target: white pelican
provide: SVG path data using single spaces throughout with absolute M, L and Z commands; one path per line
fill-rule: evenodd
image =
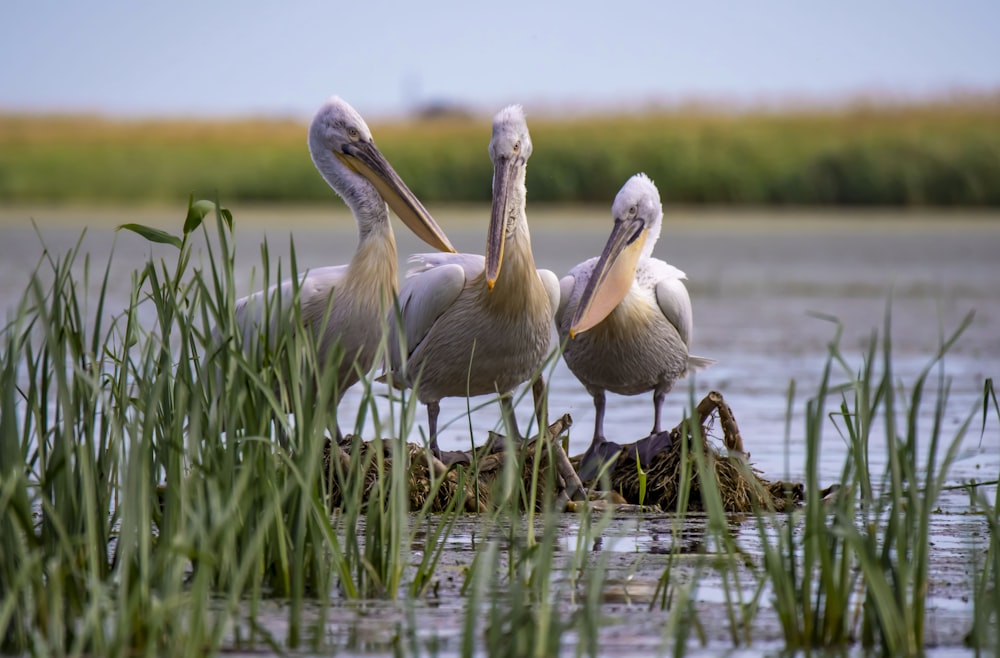
M 449 462 L 465 460 L 464 452 L 441 453 L 437 441 L 437 420 L 441 398 L 500 393 L 504 412 L 518 435 L 509 392 L 537 372 L 550 349 L 552 321 L 559 294 L 558 279 L 552 271 L 535 269 L 525 211 L 526 193 L 525 176 L 532 145 L 521 106 L 509 106 L 495 115 L 489 152 L 494 167 L 491 217 L 487 238 L 485 257 L 472 254 L 419 254 L 410 258 L 411 268 L 399 294 L 398 317 L 390 318 L 390 366 L 394 384 L 416 388 L 418 399 L 427 405 L 430 449 L 437 457 Z M 400 352 L 399 330 L 404 335 L 405 357 Z
M 317 337 L 321 364 L 336 346 L 343 350 L 339 367 L 336 405 L 346 389 L 359 380 L 360 374 L 371 369 L 384 334 L 386 314 L 391 307 L 398 287 L 397 251 L 387 206 L 419 237 L 434 248 L 455 253 L 455 249 L 425 208 L 396 173 L 376 146 L 365 120 L 347 103 L 335 95 L 322 105 L 309 127 L 308 144 L 313 162 L 324 179 L 351 209 L 359 228 L 359 243 L 350 264 L 311 269 L 299 278 L 302 323 L 323 334 Z M 263 291 L 236 301 L 236 317 L 248 337 L 262 329 Z M 292 300 L 292 281 L 284 281 L 281 292 L 281 300 Z M 267 294 L 276 293 L 274 286 Z
M 581 478 L 593 472 L 599 462 L 616 453 L 619 447 L 604 437 L 605 391 L 630 396 L 653 390 L 654 420 L 651 437 L 669 445 L 669 437 L 661 436 L 661 410 L 663 398 L 677 379 L 713 363 L 711 359 L 689 355 L 693 324 L 691 302 L 683 281 L 687 276 L 674 266 L 651 256 L 660 233 L 663 214 L 658 189 L 646 175 L 639 173 L 630 178 L 617 194 L 612 207 L 614 226 L 600 257 L 590 259 L 576 266 L 560 282 L 560 302 L 556 318 L 559 335 L 564 344 L 563 358 L 571 370 L 593 397 L 595 408 L 595 428 L 592 442 L 582 459 Z

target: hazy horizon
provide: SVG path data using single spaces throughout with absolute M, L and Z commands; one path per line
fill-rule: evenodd
M 341 95 L 367 117 L 397 117 L 437 104 L 484 114 L 516 101 L 533 113 L 634 111 L 658 105 L 713 104 L 728 108 L 839 104 L 865 98 L 896 100 L 936 98 L 955 93 L 991 93 L 1000 88 L 1000 41 L 994 33 L 1000 22 L 1000 3 L 977 0 L 946 4 L 891 1 L 871 4 L 857 0 L 805 5 L 789 0 L 750 4 L 719 2 L 705 4 L 634 2 L 599 4 L 513 0 L 490 5 L 444 0 L 433 5 L 377 1 L 356 5 L 311 0 L 275 5 L 257 0 L 203 3 L 182 0 L 165 7 L 108 0 L 55 7 L 27 0 L 14 0 L 6 5 L 0 31 L 0 112 L 94 114 L 112 117 L 307 117 L 331 94 Z

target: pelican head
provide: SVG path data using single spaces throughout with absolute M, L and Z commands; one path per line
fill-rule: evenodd
M 449 252 L 457 251 L 423 205 L 401 179 L 375 145 L 369 128 L 361 116 L 347 103 L 335 95 L 324 103 L 313 119 L 309 132 L 309 146 L 315 164 L 323 176 L 355 211 L 357 204 L 365 203 L 362 190 L 370 185 L 398 216 L 417 236 L 436 249 Z
M 601 322 L 624 298 L 633 283 L 639 263 L 650 257 L 660 233 L 663 213 L 659 194 L 655 184 L 642 172 L 631 177 L 618 193 L 612 207 L 614 226 L 603 250 L 592 272 L 576 310 L 570 330 L 570 337 L 587 330 Z
M 505 242 L 508 236 L 518 229 L 518 220 L 523 218 L 525 194 L 524 179 L 526 164 L 532 152 L 532 145 L 523 110 L 520 105 L 511 105 L 500 111 L 494 118 L 489 153 L 494 167 L 491 218 L 487 240 L 486 261 L 487 286 L 492 290 L 499 275 L 503 259 Z

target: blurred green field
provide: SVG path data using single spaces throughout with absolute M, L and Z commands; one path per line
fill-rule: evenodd
M 594 202 L 608 205 L 623 182 L 638 170 L 650 174 L 669 203 L 912 206 L 1000 206 L 1000 95 L 960 100 L 903 105 L 864 105 L 828 110 L 726 112 L 695 108 L 613 116 L 555 117 L 528 113 L 534 146 L 528 177 L 530 200 L 541 202 Z M 331 199 L 331 192 L 315 171 L 306 148 L 306 123 L 286 120 L 178 120 L 120 121 L 84 116 L 0 115 L 0 203 L 174 203 L 193 192 L 198 197 L 218 195 L 228 202 L 313 202 Z M 486 150 L 490 134 L 489 117 L 372 122 L 376 142 L 415 192 L 427 202 L 489 202 L 491 169 Z

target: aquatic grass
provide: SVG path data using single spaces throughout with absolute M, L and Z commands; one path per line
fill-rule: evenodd
M 971 569 L 973 614 L 971 627 L 964 642 L 978 653 L 990 650 L 997 651 L 1000 647 L 1000 573 L 1000 478 L 989 481 L 971 481 L 960 486 L 968 492 L 971 510 L 986 519 L 987 541 L 981 570 L 976 568 Z M 1000 410 L 992 378 L 987 378 L 984 383 L 981 432 L 980 439 L 985 435 L 991 408 L 994 420 L 1000 421 Z M 983 491 L 983 487 L 993 487 L 994 496 L 992 502 Z
M 704 439 L 692 385 L 689 391 L 689 408 L 694 411 L 690 417 L 686 414 L 680 423 L 684 431 L 680 434 L 691 438 L 681 442 L 679 478 L 677 485 L 677 503 L 670 526 L 672 546 L 679 547 L 667 553 L 667 559 L 649 604 L 650 609 L 657 607 L 668 612 L 662 635 L 665 646 L 672 647 L 671 655 L 686 656 L 688 644 L 693 634 L 703 647 L 708 643 L 702 619 L 698 616 L 695 605 L 699 581 L 711 566 L 721 564 L 724 570 L 732 567 L 733 552 L 720 556 L 721 561 L 712 562 L 703 555 L 691 566 L 685 565 L 689 578 L 675 580 L 674 576 L 680 565 L 685 525 L 694 521 L 688 511 L 691 500 L 692 485 L 696 477 L 707 484 L 703 518 L 706 528 L 706 535 L 715 537 L 720 546 L 732 546 L 729 542 L 719 540 L 720 529 L 728 525 L 729 515 L 722 509 L 715 480 L 715 473 L 705 456 L 695 457 L 701 451 L 693 448 L 701 445 Z M 731 602 L 726 604 L 726 611 L 730 628 L 730 636 L 736 645 L 737 626 L 733 623 L 734 613 Z M 726 581 L 725 595 L 729 600 L 730 594 Z M 728 534 L 728 529 L 720 531 Z
M 690 437 L 685 443 L 692 458 L 686 468 L 688 489 L 683 496 L 679 496 L 678 505 L 683 501 L 686 511 L 691 488 L 696 474 L 701 507 L 704 511 L 705 535 L 712 542 L 713 554 L 704 556 L 700 568 L 714 567 L 720 576 L 729 637 L 734 646 L 750 645 L 752 641 L 751 630 L 755 601 L 744 601 L 745 589 L 740 572 L 746 571 L 746 561 L 745 552 L 736 542 L 733 531 L 733 522 L 739 523 L 739 519 L 727 512 L 720 487 L 714 462 L 720 457 L 709 446 L 703 431 L 703 419 L 699 418 L 693 385 L 689 390 L 689 407 L 692 411 L 692 417 L 683 419 L 681 436 Z M 745 472 L 747 482 L 756 483 L 747 463 L 740 461 L 740 465 Z M 687 514 L 678 514 L 682 520 Z
M 763 548 L 764 568 L 757 596 L 761 596 L 764 588 L 769 587 L 787 647 L 796 649 L 816 646 L 829 647 L 841 646 L 849 641 L 847 624 L 850 594 L 854 584 L 852 555 L 845 543 L 827 524 L 827 511 L 821 499 L 821 481 L 818 469 L 822 432 L 826 418 L 824 406 L 828 396 L 842 390 L 831 384 L 840 332 L 839 326 L 830 348 L 831 356 L 824 365 L 817 393 L 805 403 L 805 434 L 806 456 L 805 473 L 806 507 L 786 518 L 772 519 L 764 509 L 757 512 L 758 530 Z M 853 470 L 846 464 L 841 474 L 840 491 L 837 501 L 853 510 L 855 490 L 851 478 Z M 795 389 L 793 383 L 789 389 L 788 407 L 790 412 Z
M 636 466 L 639 491 L 639 505 L 641 506 L 645 505 L 647 481 L 647 474 L 642 468 L 638 450 L 636 450 L 635 462 Z
M 680 469 L 680 478 L 677 484 L 677 503 L 671 525 L 671 538 L 673 546 L 680 546 L 683 528 L 689 507 L 693 474 L 694 470 L 689 458 L 691 446 L 689 441 L 684 440 L 681 444 L 681 450 L 680 463 L 685 466 Z M 651 609 L 659 601 L 660 609 L 667 609 L 673 607 L 675 590 L 671 578 L 675 564 L 676 551 L 671 551 L 668 555 L 665 567 L 657 583 L 656 590 L 650 604 Z M 688 426 L 693 424 L 688 420 Z M 692 594 L 689 590 L 685 594 Z
M 424 506 L 410 510 L 405 437 L 412 433 L 419 402 L 413 392 L 390 392 L 387 403 L 365 377 L 354 433 L 372 421 L 386 451 L 351 449 L 347 466 L 324 456 L 339 420 L 330 404 L 338 385 L 297 311 L 298 283 L 259 300 L 272 322 L 249 334 L 236 323 L 231 219 L 217 203 L 192 202 L 181 235 L 143 233 L 177 258 L 152 260 L 134 274 L 128 307 L 111 317 L 105 299 L 111 262 L 97 274 L 99 294 L 88 299 L 92 264 L 75 249 L 59 257 L 46 252 L 0 335 L 0 651 L 76 655 L 192 655 L 229 649 L 322 650 L 330 647 L 328 612 L 338 599 L 417 599 L 435 594 L 443 552 L 462 512 L 459 496 L 440 514 L 429 510 L 444 480 L 434 479 Z M 928 590 L 928 520 L 969 420 L 946 436 L 943 420 L 950 385 L 942 363 L 969 320 L 947 337 L 915 383 L 905 385 L 893 378 L 887 309 L 885 336 L 872 339 L 860 369 L 852 368 L 834 339 L 818 393 L 806 402 L 807 504 L 793 515 L 777 517 L 762 509 L 757 518 L 764 555 L 757 589 L 747 597 L 747 561 L 721 503 L 697 417 L 691 420 L 693 442 L 684 444 L 678 512 L 687 509 L 692 481 L 698 480 L 709 552 L 677 580 L 678 554 L 669 554 L 651 607 L 664 607 L 663 642 L 680 656 L 693 636 L 705 643 L 705 623 L 695 606 L 699 575 L 720 574 L 729 639 L 735 645 L 752 644 L 752 622 L 770 596 L 791 650 L 859 643 L 892 654 L 922 649 L 925 611 L 917 600 Z M 582 512 L 573 543 L 560 534 L 565 520 L 552 513 L 555 472 L 546 465 L 547 440 L 530 450 L 509 450 L 495 483 L 497 506 L 478 518 L 490 538 L 475 548 L 464 584 L 465 611 L 459 652 L 507 655 L 598 654 L 609 554 L 591 548 L 610 523 L 611 513 Z M 997 504 L 976 496 L 991 532 L 984 567 L 974 584 L 970 646 L 994 647 L 999 572 Z M 835 499 L 822 503 L 819 468 L 822 433 L 832 424 L 850 447 Z M 276 639 L 260 617 L 265 601 L 277 597 L 286 602 L 287 635 Z M 885 473 L 870 473 L 870 438 L 881 425 L 892 430 Z M 283 278 L 263 244 L 261 282 L 265 289 Z M 423 650 L 410 609 L 399 634 L 414 652 Z M 686 515 L 677 513 L 671 524 L 679 548 Z M 998 408 L 988 381 L 982 407 Z M 372 463 L 383 476 L 372 482 L 363 477 Z M 290 272 L 298 271 L 292 246 Z
M 887 307 L 882 347 L 884 387 L 884 419 L 886 436 L 897 438 L 888 442 L 888 464 L 882 487 L 884 499 L 864 509 L 866 519 L 862 528 L 850 523 L 846 515 L 840 518 L 845 537 L 858 555 L 866 593 L 861 633 L 862 645 L 879 646 L 885 651 L 913 653 L 922 649 L 924 641 L 925 604 L 928 589 L 929 537 L 929 520 L 957 451 L 974 418 L 971 412 L 948 439 L 944 436 L 943 423 L 950 387 L 944 366 L 945 355 L 971 322 L 973 313 L 966 315 L 952 334 L 943 338 L 938 351 L 913 383 L 908 398 L 901 387 L 898 393 L 892 385 L 890 313 Z M 932 422 L 926 437 L 920 423 L 925 389 L 933 372 L 936 380 Z M 906 420 L 903 430 L 898 430 L 895 407 L 898 394 Z M 884 522 L 884 532 L 876 529 Z
M 341 577 L 339 584 L 341 594 L 348 598 L 420 598 L 434 586 L 436 570 L 452 528 L 461 514 L 464 500 L 461 495 L 452 496 L 440 514 L 433 513 L 446 478 L 433 476 L 433 469 L 427 469 L 433 481 L 422 504 L 418 509 L 412 509 L 409 493 L 410 479 L 408 459 L 414 457 L 402 438 L 387 439 L 392 456 L 387 458 L 380 449 L 362 451 L 359 439 L 355 438 L 350 453 L 350 465 L 331 474 L 344 494 L 334 517 L 337 529 L 344 533 L 343 569 L 347 577 Z M 421 557 L 415 566 L 408 563 L 410 552 L 418 543 L 422 545 Z M 459 474 L 455 490 L 463 491 L 467 480 Z
M 3 335 L 0 453 L 4 469 L 0 498 L 1 591 L 0 628 L 4 651 L 44 646 L 55 653 L 212 653 L 224 644 L 248 646 L 278 642 L 255 619 L 265 598 L 280 596 L 289 602 L 285 647 L 320 646 L 322 618 L 333 591 L 345 598 L 421 596 L 433 589 L 444 545 L 460 513 L 457 496 L 443 514 L 430 514 L 435 488 L 420 511 L 408 509 L 406 460 L 353 449 L 351 467 L 335 473 L 337 460 L 323 461 L 327 437 L 338 424 L 332 408 L 315 402 L 334 398 L 336 383 L 297 311 L 298 282 L 260 297 L 261 310 L 275 320 L 247 333 L 235 318 L 233 217 L 215 203 L 191 202 L 181 235 L 131 225 L 123 227 L 174 250 L 175 259 L 151 260 L 133 275 L 129 304 L 104 330 L 108 265 L 94 316 L 82 307 L 73 252 L 64 259 L 47 259 L 51 282 L 38 273 Z M 549 640 L 576 623 L 559 610 L 550 583 L 558 556 L 555 520 L 549 513 L 540 538 L 522 524 L 524 510 L 551 510 L 554 470 L 540 467 L 548 442 L 540 441 L 529 485 L 521 478 L 528 456 L 512 451 L 498 483 L 501 503 L 489 522 L 508 526 L 508 577 L 520 587 L 514 599 L 490 599 L 496 614 L 508 620 L 530 608 L 538 632 L 529 639 L 538 654 L 547 650 Z M 382 419 L 370 381 L 365 380 L 356 429 L 372 418 L 380 434 L 386 419 L 396 437 L 409 436 L 416 410 L 416 396 L 390 398 L 389 418 Z M 595 620 L 602 572 L 589 574 L 586 619 Z M 267 244 L 261 248 L 263 287 L 268 290 L 273 281 Z M 386 476 L 366 485 L 364 459 L 374 460 Z M 337 478 L 342 496 L 331 519 L 330 477 Z M 407 562 L 419 531 L 424 548 L 415 568 Z M 305 602 L 319 602 L 318 621 L 304 621 Z M 407 454 L 404 440 L 388 441 L 392 456 Z M 207 246 L 198 265 L 192 255 L 201 240 Z
M 564 653 L 569 634 L 576 638 L 575 655 L 598 655 L 601 604 L 607 572 L 608 555 L 592 552 L 593 543 L 607 528 L 613 513 L 610 508 L 597 515 L 584 506 L 572 546 L 567 551 L 560 537 L 560 517 L 554 495 L 557 473 L 552 461 L 552 441 L 543 439 L 548 412 L 542 407 L 538 440 L 524 448 L 506 435 L 501 471 L 493 482 L 492 509 L 484 520 L 485 527 L 499 530 L 497 537 L 486 542 L 475 554 L 462 587 L 466 602 L 460 655 L 476 655 L 479 636 L 487 656 L 546 656 Z M 554 367 L 558 350 L 540 368 L 536 376 Z M 524 388 L 522 396 L 537 383 L 534 377 Z
M 806 401 L 806 502 L 804 508 L 786 519 L 775 520 L 758 512 L 758 526 L 764 553 L 764 568 L 760 588 L 769 587 L 788 648 L 837 647 L 857 642 L 893 655 L 917 653 L 924 647 L 925 598 L 928 587 L 929 519 L 957 450 L 971 422 L 971 415 L 947 438 L 943 436 L 943 415 L 950 386 L 943 367 L 944 356 L 972 320 L 966 315 L 909 388 L 893 380 L 890 312 L 888 304 L 882 340 L 873 335 L 861 369 L 856 374 L 840 351 L 838 326 L 816 395 Z M 849 450 L 832 503 L 822 499 L 818 467 L 823 428 L 830 417 L 848 442 Z M 887 439 L 887 466 L 877 487 L 871 483 L 869 441 L 880 417 Z M 925 440 L 921 418 L 930 375 L 936 372 L 932 422 Z M 824 406 L 830 396 L 840 396 L 839 410 L 827 413 Z M 841 367 L 846 382 L 833 384 L 833 368 Z M 906 422 L 900 427 L 897 418 L 902 413 Z
M 326 598 L 342 552 L 322 497 L 322 440 L 332 421 L 325 405 L 310 401 L 331 399 L 335 384 L 295 312 L 282 317 L 256 349 L 247 350 L 233 314 L 231 216 L 216 204 L 191 202 L 182 237 L 154 233 L 133 225 L 125 227 L 178 250 L 175 264 L 151 261 L 133 277 L 130 305 L 104 329 L 108 263 L 95 308 L 88 308 L 89 262 L 84 262 L 82 281 L 76 278 L 76 249 L 63 258 L 45 257 L 3 334 L 0 454 L 4 457 L 0 505 L 2 545 L 0 632 L 4 650 L 22 650 L 43 641 L 50 651 L 115 655 L 136 651 L 204 652 L 223 643 L 226 628 L 249 608 L 252 617 L 262 595 L 284 594 L 290 601 L 288 647 L 299 646 L 303 603 L 307 597 Z M 191 270 L 191 245 L 204 217 L 215 216 L 222 254 L 209 249 L 209 277 Z M 287 433 L 288 449 L 276 445 L 269 434 L 277 419 Z M 270 359 L 273 369 L 262 369 L 254 357 Z M 282 420 L 288 408 L 296 414 L 294 424 Z
M 117 478 L 116 457 L 121 436 L 113 430 L 107 413 L 97 417 L 104 386 L 101 353 L 91 347 L 100 344 L 104 295 L 100 293 L 94 310 L 83 293 L 90 274 L 89 261 L 84 264 L 84 286 L 75 280 L 70 264 L 79 251 L 79 242 L 64 259 L 44 254 L 10 323 L 4 329 L 2 419 L 0 423 L 5 486 L 0 514 L 4 528 L 1 561 L 4 565 L 2 590 L 10 612 L 0 637 L 11 650 L 23 649 L 36 638 L 65 643 L 85 635 L 98 647 L 106 644 L 102 629 L 91 625 L 78 631 L 75 624 L 86 608 L 92 581 L 102 582 L 111 570 L 107 547 L 116 519 L 107 517 L 112 492 L 103 481 Z M 87 336 L 90 311 L 94 311 L 92 336 Z M 102 292 L 108 282 L 106 269 Z
M 533 399 L 532 407 L 533 411 L 526 436 L 532 436 L 531 427 L 536 424 L 537 436 L 533 449 L 518 451 L 523 454 L 517 461 L 511 460 L 507 464 L 510 468 L 512 476 L 516 476 L 515 468 L 520 465 L 523 470 L 523 458 L 530 450 L 531 460 L 531 475 L 529 491 L 522 491 L 524 508 L 526 512 L 528 533 L 527 540 L 529 546 L 533 545 L 536 540 L 534 533 L 536 514 L 540 508 L 548 517 L 558 511 L 553 493 L 556 489 L 557 471 L 552 453 L 552 444 L 547 436 L 548 414 L 546 395 L 543 390 L 540 400 Z M 538 366 L 536 371 L 522 389 L 521 397 L 525 396 L 529 390 L 534 393 L 536 386 L 544 387 L 543 374 L 547 367 L 550 380 L 562 351 L 557 348 L 551 351 L 544 362 Z M 539 478 L 543 459 L 548 465 L 545 474 L 545 482 L 540 483 Z M 512 428 L 513 419 L 504 418 L 504 422 L 508 428 Z M 508 445 L 509 453 L 512 446 Z M 540 484 L 543 488 L 539 492 Z
M 580 516 L 580 522 L 575 544 L 569 561 L 571 602 L 576 606 L 573 621 L 573 628 L 577 635 L 577 655 L 598 655 L 600 651 L 599 630 L 603 624 L 601 604 L 604 599 L 608 571 L 609 555 L 604 552 L 595 554 L 591 549 L 594 538 L 602 536 L 609 527 L 614 515 L 613 509 L 609 508 L 597 515 L 587 508 Z M 577 596 L 582 579 L 582 596 Z
M 197 406 L 189 407 L 196 428 L 203 431 L 200 444 L 190 441 L 197 473 L 231 482 L 237 478 L 237 472 L 248 470 L 254 474 L 257 486 L 245 502 L 248 517 L 267 514 L 267 507 L 277 502 L 273 497 L 277 491 L 286 496 L 283 516 L 272 516 L 276 524 L 273 543 L 264 544 L 266 584 L 278 591 L 291 594 L 324 589 L 323 578 L 312 570 L 317 566 L 294 547 L 309 547 L 314 538 L 305 529 L 319 479 L 320 450 L 317 442 L 328 425 L 326 406 L 309 404 L 306 400 L 327 399 L 334 385 L 332 376 L 308 376 L 304 373 L 323 373 L 314 342 L 294 310 L 291 314 L 278 312 L 282 308 L 296 309 L 297 285 L 292 285 L 292 300 L 274 299 L 272 309 L 264 302 L 275 321 L 265 325 L 265 334 L 256 344 L 242 345 L 241 330 L 229 316 L 220 314 L 213 333 L 197 332 L 194 324 L 181 330 L 178 375 L 187 379 Z M 272 420 L 281 416 L 287 407 L 295 412 L 296 423 L 290 428 L 290 451 L 283 461 L 295 469 L 280 469 L 282 453 L 268 439 Z M 155 303 L 166 318 L 173 308 L 186 308 L 192 299 L 214 303 L 198 294 L 199 277 L 194 277 L 189 289 L 178 287 L 180 297 Z M 235 390 L 244 396 L 241 415 L 234 418 L 232 409 L 218 416 L 212 411 L 225 390 Z M 218 342 L 226 344 L 204 362 L 201 379 L 190 372 L 199 351 L 208 352 Z M 253 524 L 243 524 L 244 530 L 232 538 L 239 554 L 241 544 L 251 541 Z M 163 351 L 168 352 L 173 330 L 164 324 Z M 183 426 L 172 446 L 183 445 Z M 225 584 L 232 574 L 220 571 L 220 584 Z M 270 367 L 261 367 L 256 358 L 270 359 Z M 175 288 L 153 282 L 152 290 Z M 318 577 L 315 581 L 300 582 L 304 574 Z M 214 369 L 226 374 L 224 388 Z M 286 532 L 294 535 L 288 541 L 282 537 Z M 222 299 L 233 299 L 231 290 Z M 198 412 L 208 408 L 208 416 Z M 256 399 L 260 404 L 245 404 Z M 270 349 L 262 349 L 264 340 Z
M 339 582 L 341 594 L 349 598 L 396 598 L 401 596 L 420 597 L 433 586 L 435 572 L 449 534 L 461 512 L 464 500 L 461 495 L 453 495 L 440 514 L 433 513 L 445 483 L 445 477 L 438 477 L 429 463 L 426 468 L 430 482 L 419 509 L 412 509 L 410 495 L 412 459 L 427 458 L 411 452 L 406 440 L 414 427 L 419 398 L 405 390 L 393 391 L 391 375 L 387 375 L 389 423 L 383 424 L 371 381 L 363 377 L 359 383 L 364 389 L 354 434 L 350 438 L 349 461 L 346 465 L 331 457 L 327 475 L 326 501 L 329 508 L 336 508 L 335 523 L 344 532 L 343 573 Z M 382 435 L 384 428 L 392 429 L 392 438 L 380 439 L 363 446 L 359 433 L 368 414 L 373 418 L 376 435 Z M 410 583 L 404 587 L 403 581 L 409 566 L 406 558 L 421 531 L 424 535 L 421 559 L 412 571 Z M 469 475 L 460 471 L 454 482 L 456 492 L 465 491 Z M 387 354 L 387 346 L 383 344 L 379 353 Z M 331 494 L 334 488 L 339 493 L 335 501 Z
M 85 308 L 81 308 L 67 261 L 44 256 L 12 320 L 4 329 L 6 348 L 3 355 L 2 443 L 3 447 L 2 549 L 4 609 L 2 638 L 5 650 L 22 650 L 37 638 L 64 642 L 89 632 L 74 629 L 88 597 L 88 581 L 95 573 L 99 579 L 110 570 L 106 540 L 113 525 L 98 512 L 98 522 L 93 524 L 95 503 L 96 486 L 98 465 L 104 458 L 109 444 L 94 440 L 97 426 L 91 412 L 94 407 L 94 361 L 88 353 Z M 54 282 L 51 294 L 45 287 L 48 274 Z M 20 400 L 26 398 L 34 403 L 26 411 Z M 105 637 L 97 636 L 92 642 L 104 647 Z M 31 438 L 37 433 L 45 438 L 38 443 Z M 41 273 L 45 265 L 51 266 L 51 273 Z M 44 587 L 52 579 L 53 587 Z
M 724 606 L 730 639 L 734 646 L 750 643 L 749 623 L 754 609 L 750 602 L 743 602 L 744 590 L 739 573 L 745 559 L 732 534 L 733 517 L 725 510 L 714 466 L 715 452 L 709 448 L 697 407 L 692 383 L 688 392 L 690 415 L 686 411 L 679 426 L 681 439 L 678 476 L 676 509 L 672 509 L 671 534 L 673 549 L 669 553 L 649 604 L 650 611 L 657 607 L 668 612 L 662 635 L 665 645 L 671 647 L 674 656 L 685 655 L 692 634 L 703 647 L 708 642 L 703 620 L 698 616 L 695 605 L 699 581 L 708 570 L 716 568 L 722 575 L 721 589 L 725 598 Z M 688 513 L 692 500 L 692 491 L 697 491 L 703 511 L 697 518 L 703 522 L 706 541 L 700 548 L 694 563 L 684 561 L 684 573 L 688 578 L 674 579 L 674 573 L 680 568 L 684 533 L 687 525 L 697 520 Z
M 181 519 L 178 529 L 190 548 L 194 581 L 211 590 L 228 592 L 230 615 L 248 588 L 258 597 L 263 590 L 288 596 L 291 605 L 288 646 L 298 646 L 300 632 L 299 621 L 304 599 L 329 590 L 331 561 L 339 551 L 319 496 L 322 436 L 329 424 L 326 405 L 305 402 L 330 399 L 335 378 L 320 367 L 317 348 L 296 311 L 281 314 L 277 309 L 297 309 L 297 284 L 292 286 L 292 300 L 263 300 L 274 321 L 264 325 L 264 336 L 245 336 L 233 317 L 234 289 L 215 276 L 210 297 L 204 276 L 185 278 L 191 235 L 212 206 L 192 204 L 173 276 L 150 265 L 147 269 L 149 299 L 156 309 L 161 336 L 144 344 L 159 346 L 158 371 L 137 373 L 136 381 L 148 382 L 159 373 L 174 373 L 173 395 L 157 401 L 154 411 L 142 418 L 135 432 L 146 432 L 144 444 L 154 447 L 152 468 L 166 476 L 161 503 L 164 521 L 160 537 Z M 233 255 L 227 236 L 233 222 L 224 209 L 215 208 L 224 262 L 216 263 L 213 251 L 208 251 L 213 270 L 231 272 Z M 288 452 L 270 441 L 270 428 L 286 409 L 293 409 L 296 423 L 288 428 Z M 214 314 L 211 333 L 197 323 L 206 314 Z M 167 423 L 166 440 L 156 440 L 156 428 Z M 149 534 L 145 523 L 140 526 L 140 539 Z M 174 349 L 178 356 L 177 368 L 171 368 Z M 262 369 L 260 360 L 273 365 Z M 207 354 L 203 363 L 197 355 Z
M 390 399 L 389 416 L 384 423 L 371 381 L 363 375 L 358 385 L 362 387 L 362 397 L 354 423 L 349 465 L 343 469 L 338 459 L 326 458 L 336 449 L 324 433 L 335 436 L 338 423 L 332 401 L 338 397 L 335 376 L 343 351 L 333 350 L 326 362 L 320 362 L 314 336 L 323 332 L 302 331 L 298 300 L 298 279 L 292 279 L 291 300 L 280 299 L 281 287 L 275 287 L 275 299 L 263 299 L 263 317 L 291 317 L 291 326 L 266 324 L 249 351 L 259 358 L 243 363 L 248 345 L 240 345 L 240 331 L 222 341 L 236 347 L 229 356 L 248 377 L 257 377 L 259 372 L 279 372 L 276 381 L 265 381 L 256 388 L 265 394 L 258 404 L 251 405 L 251 416 L 263 420 L 255 426 L 288 428 L 288 450 L 308 480 L 298 492 L 322 491 L 321 497 L 310 496 L 295 503 L 308 510 L 308 521 L 299 520 L 301 538 L 289 546 L 327 545 L 340 594 L 346 598 L 396 598 L 403 593 L 403 579 L 407 569 L 406 554 L 422 526 L 432 527 L 423 557 L 408 588 L 412 593 L 424 592 L 431 582 L 448 527 L 454 523 L 455 513 L 442 515 L 438 524 L 430 521 L 430 511 L 443 481 L 434 481 L 421 510 L 409 510 L 406 436 L 410 434 L 416 411 L 416 396 Z M 389 427 L 395 438 L 386 440 L 393 458 L 389 462 L 381 450 L 361 451 L 359 433 L 370 416 L 378 437 Z M 314 595 L 328 591 L 329 574 L 297 585 L 298 589 Z M 262 253 L 263 272 L 269 271 L 266 246 Z M 290 411 L 296 422 L 289 426 L 284 416 Z M 388 475 L 366 481 L 368 472 Z M 314 557 L 307 553 L 308 567 L 315 569 Z M 290 269 L 297 271 L 293 249 Z M 330 526 L 327 515 L 334 513 L 334 526 Z M 335 501 L 332 496 L 334 486 L 339 493 Z M 241 417 L 236 426 L 244 426 L 245 418 Z M 283 366 L 286 353 L 291 361 Z M 301 568 L 295 574 L 309 573 Z
M 603 517 L 605 521 L 594 524 L 589 512 L 583 512 L 575 544 L 570 555 L 563 557 L 560 550 L 559 519 L 554 513 L 539 516 L 540 532 L 519 534 L 517 530 L 526 522 L 523 516 L 507 519 L 508 531 L 503 547 L 495 540 L 488 541 L 476 554 L 465 584 L 466 608 L 464 620 L 461 655 L 475 655 L 476 637 L 481 635 L 485 654 L 492 656 L 549 656 L 565 654 L 567 637 L 571 632 L 576 640 L 575 655 L 598 655 L 601 601 L 606 576 L 607 555 L 591 555 L 590 545 L 611 513 Z M 506 563 L 506 570 L 495 567 L 498 561 Z M 577 594 L 582 579 L 583 596 Z
M 969 487 L 970 503 L 974 509 L 979 509 L 986 521 L 988 532 L 988 541 L 982 570 L 972 569 L 973 579 L 972 597 L 973 605 L 973 619 L 971 627 L 965 639 L 966 644 L 978 651 L 997 650 L 1000 646 L 1000 585 L 1000 486 L 994 483 L 995 490 L 994 501 L 990 501 L 975 487 Z M 1000 420 L 1000 412 L 996 416 Z

